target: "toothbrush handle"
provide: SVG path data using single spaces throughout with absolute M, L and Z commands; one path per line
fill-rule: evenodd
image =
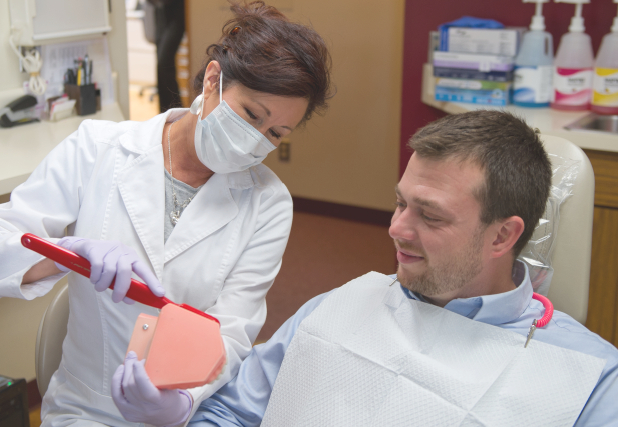
M 30 233 L 27 233 L 22 236 L 21 241 L 23 246 L 48 258 L 68 268 L 77 273 L 89 278 L 91 265 L 87 259 L 73 252 Z M 131 278 L 131 284 L 126 296 L 136 301 L 149 306 L 160 309 L 167 304 L 179 305 L 165 297 L 158 297 L 152 293 L 146 284 Z M 220 324 L 218 319 L 204 312 L 186 304 L 179 304 L 180 307 Z M 114 280 L 109 288 L 114 289 Z
M 48 258 L 86 277 L 90 277 L 90 262 L 85 258 L 73 252 L 30 233 L 27 233 L 22 236 L 21 241 L 23 246 Z M 157 308 L 161 308 L 172 301 L 164 297 L 158 297 L 151 292 L 147 285 L 132 278 L 130 288 L 126 295 L 127 297 L 143 304 Z M 114 280 L 109 288 L 114 289 Z

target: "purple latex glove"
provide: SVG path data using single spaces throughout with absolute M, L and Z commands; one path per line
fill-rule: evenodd
M 120 412 L 127 421 L 151 424 L 157 426 L 169 426 L 184 423 L 190 415 L 193 403 L 191 396 L 186 390 L 159 390 L 151 382 L 144 367 L 145 360 L 138 361 L 135 352 L 131 351 L 127 355 L 124 364 L 118 367 L 112 379 L 111 395 Z
M 133 304 L 136 302 L 126 296 L 130 286 L 132 272 L 136 273 L 147 285 L 154 294 L 160 297 L 164 295 L 165 291 L 157 278 L 147 265 L 141 260 L 133 249 L 119 242 L 87 239 L 73 236 L 68 236 L 61 239 L 57 244 L 86 258 L 91 264 L 90 280 L 95 286 L 95 291 L 104 292 L 110 285 L 114 278 L 116 279 L 112 295 L 112 300 L 117 303 L 123 301 L 128 304 Z M 55 263 L 60 270 L 66 272 L 71 271 L 60 264 Z

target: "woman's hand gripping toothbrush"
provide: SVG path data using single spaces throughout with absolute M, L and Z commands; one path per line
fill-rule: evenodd
M 131 276 L 134 271 L 146 284 L 155 296 L 161 297 L 165 295 L 165 291 L 157 278 L 146 264 L 140 260 L 136 252 L 131 248 L 119 242 L 87 239 L 73 236 L 68 236 L 61 239 L 57 244 L 66 249 L 76 253 L 90 261 L 90 280 L 94 285 L 96 291 L 103 292 L 113 284 L 112 300 L 117 303 L 123 301 L 128 304 L 134 304 L 135 300 L 125 297 L 131 285 Z M 56 266 L 65 273 L 70 270 L 61 263 L 55 262 Z
M 109 276 L 108 271 L 114 269 L 111 259 L 120 260 L 123 253 L 127 253 L 126 249 L 133 250 L 119 243 L 119 249 L 112 248 L 114 242 L 96 241 L 84 239 L 86 243 L 77 245 L 80 238 L 72 237 L 64 237 L 58 242 L 72 248 L 75 244 L 78 248 L 96 261 L 95 266 L 85 257 L 60 245 L 57 245 L 30 233 L 22 235 L 22 245 L 54 261 L 59 268 L 64 271 L 71 270 L 86 277 L 91 278 L 96 290 L 103 291 L 108 288 L 115 291 L 117 279 L 122 279 L 123 283 L 117 285 L 122 287 L 114 300 L 114 292 L 111 297 L 116 303 L 129 297 L 129 303 L 137 302 L 160 309 L 169 304 L 173 304 L 219 323 L 217 319 L 187 304 L 177 304 L 163 296 L 165 291 L 156 277 L 142 261 L 138 263 L 131 263 L 133 256 L 119 262 L 131 265 L 136 269 L 136 273 L 144 280 L 148 279 L 149 285 L 130 278 L 130 273 L 123 270 L 122 277 Z M 105 252 L 103 245 L 93 244 L 88 242 L 112 243 Z M 110 252 L 114 253 L 108 262 L 106 267 L 105 254 Z M 128 285 L 124 282 L 128 281 Z

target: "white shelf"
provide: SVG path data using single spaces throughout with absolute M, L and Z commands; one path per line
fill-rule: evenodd
M 565 126 L 589 114 L 589 111 L 572 112 L 560 111 L 547 108 L 523 108 L 510 105 L 501 107 L 485 105 L 439 101 L 435 101 L 433 68 L 431 64 L 424 64 L 423 73 L 422 102 L 450 114 L 457 114 L 469 111 L 485 109 L 498 109 L 508 111 L 525 118 L 529 125 L 538 129 L 544 134 L 557 136 L 567 139 L 582 148 L 604 151 L 618 152 L 618 135 L 603 132 L 591 131 L 579 131 L 563 129 Z
M 101 111 L 87 116 L 73 116 L 57 122 L 45 121 L 17 126 L 10 128 L 0 128 L 0 195 L 9 193 L 16 187 L 25 181 L 38 165 L 53 148 L 78 128 L 82 121 L 86 119 L 107 120 L 118 122 L 125 120 L 118 104 L 113 104 L 103 106 Z

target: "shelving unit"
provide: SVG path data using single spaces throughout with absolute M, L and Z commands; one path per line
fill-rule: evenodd
M 499 109 L 508 111 L 525 118 L 530 125 L 537 128 L 544 134 L 562 137 L 585 149 L 614 152 L 618 152 L 618 135 L 606 133 L 587 131 L 570 131 L 563 127 L 574 122 L 589 114 L 589 111 L 570 112 L 553 110 L 549 108 L 523 108 L 511 105 L 504 107 L 451 102 L 435 101 L 434 88 L 433 65 L 424 63 L 422 89 L 422 102 L 450 114 L 455 114 L 482 109 Z

